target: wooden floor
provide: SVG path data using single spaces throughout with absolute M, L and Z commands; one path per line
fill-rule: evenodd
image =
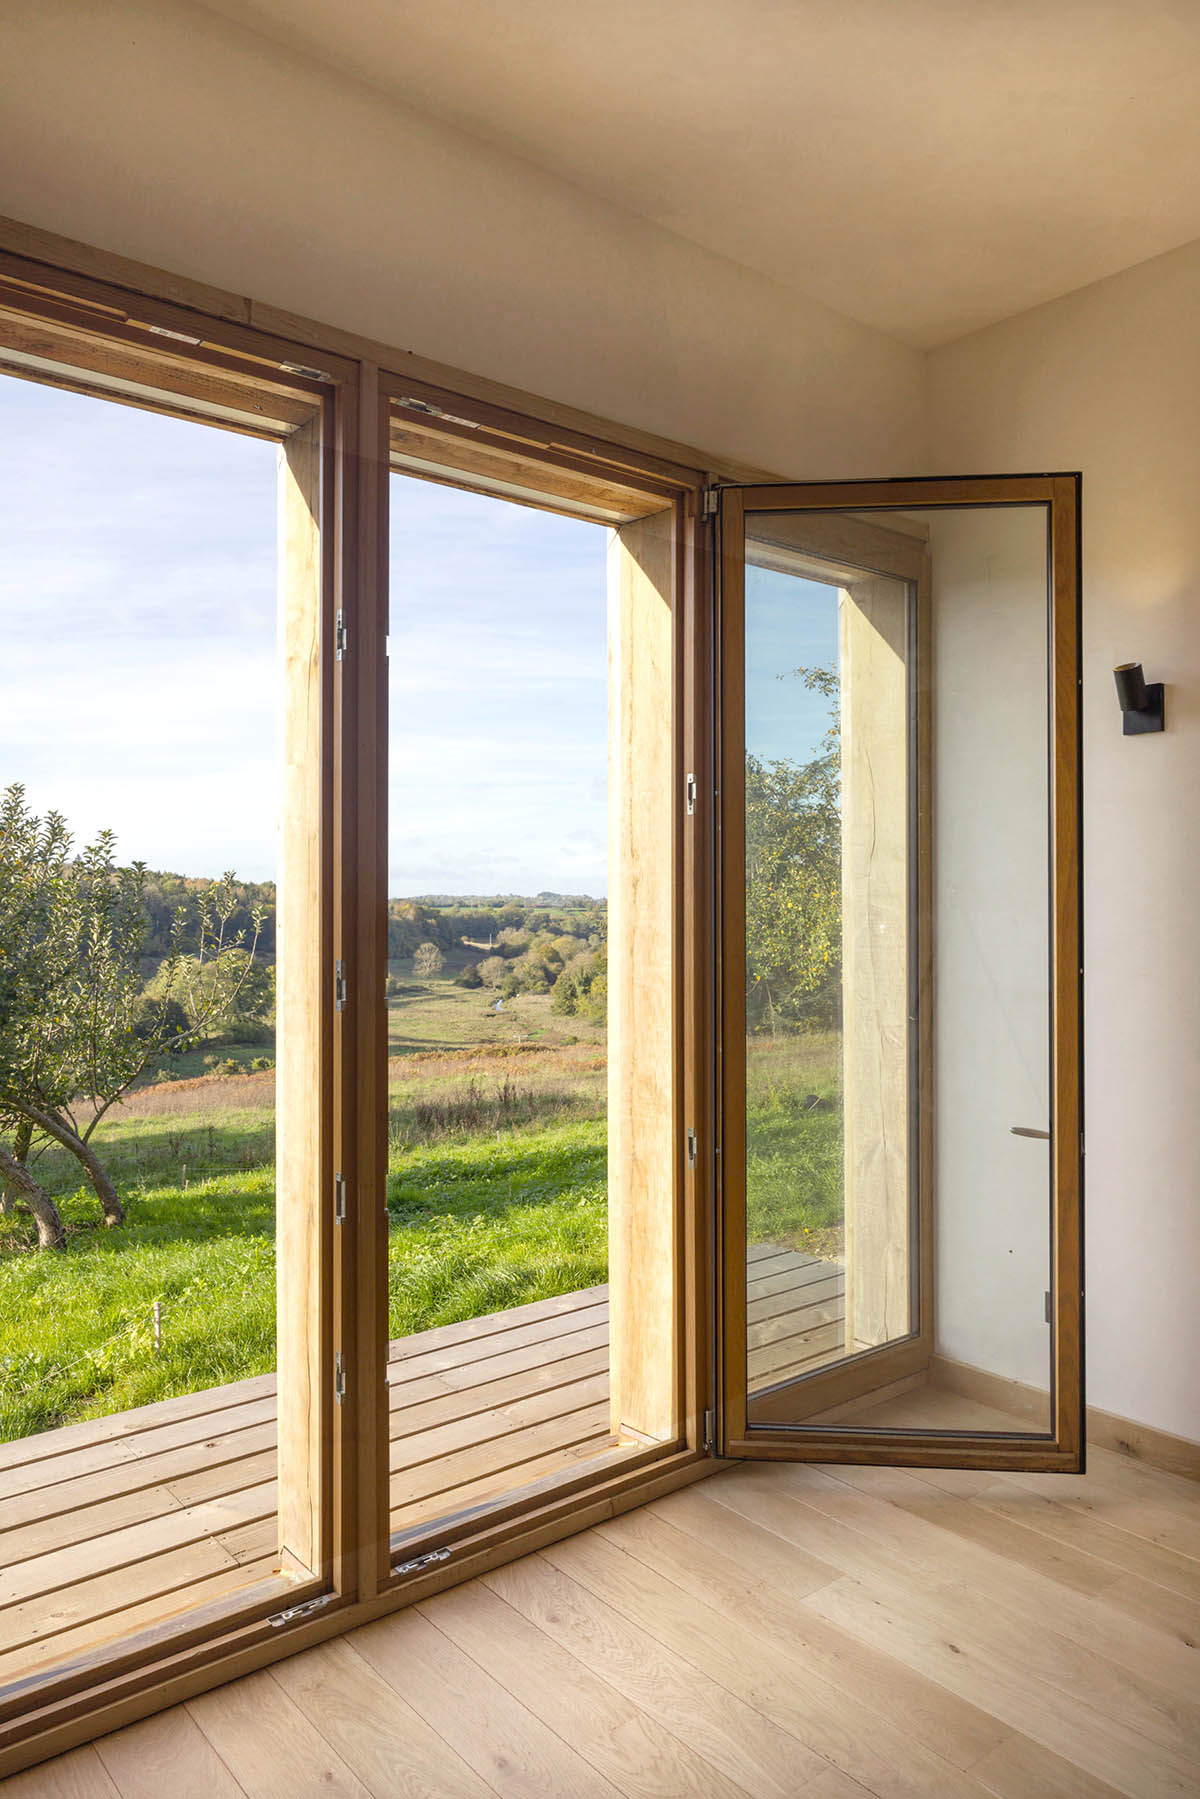
M 0 1685 L 199 1606 L 219 1605 L 276 1578 L 275 1403 L 274 1377 L 260 1377 L 0 1446 Z M 610 1462 L 645 1445 L 618 1445 L 610 1433 L 607 1287 L 599 1287 L 422 1333 L 393 1344 L 390 1368 L 392 1530 L 404 1542 L 436 1519 L 479 1511 L 522 1488 Z M 766 1246 L 755 1252 L 755 1286 L 751 1301 L 751 1355 L 770 1368 L 792 1365 L 828 1327 L 828 1313 L 840 1303 L 827 1263 Z
M 399 1794 L 437 1799 L 581 1799 L 595 1795 L 923 1799 L 927 1795 L 999 1795 L 1001 1799 L 1162 1799 L 1200 1792 L 1200 1487 L 1097 1450 L 1086 1478 L 742 1465 L 405 1611 L 11 1779 L 4 1799 L 160 1799 L 161 1794 L 229 1799 L 390 1799 Z M 917 1422 L 939 1423 L 944 1397 L 932 1392 L 908 1400 Z

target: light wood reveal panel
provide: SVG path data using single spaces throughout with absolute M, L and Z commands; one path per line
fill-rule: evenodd
M 908 670 L 908 592 L 903 582 L 882 578 L 852 583 L 839 594 L 842 779 L 842 946 L 845 1256 L 846 1269 L 845 1354 L 885 1344 L 909 1333 L 913 1271 L 910 1267 L 909 1015 Z
M 277 1064 L 277 1333 L 280 1551 L 310 1572 L 326 1573 L 330 1552 L 323 1492 L 328 1464 L 329 1422 L 321 1355 L 322 1283 L 328 1278 L 323 1226 L 322 1072 L 325 1056 L 325 1032 L 322 903 L 322 673 L 321 640 L 323 569 L 321 530 L 322 445 L 319 415 L 288 438 L 279 450 L 280 605 L 283 676 L 283 770 L 277 912 L 277 1004 L 282 1051 Z
M 676 518 L 668 510 L 625 525 L 612 534 L 609 569 L 609 876 L 608 1171 L 612 1428 L 665 1442 L 678 1430 L 676 1146 L 674 1008 L 675 976 L 673 854 L 675 801 L 673 708 Z

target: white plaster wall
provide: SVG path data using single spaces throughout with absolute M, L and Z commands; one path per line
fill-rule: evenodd
M 1048 1390 L 1050 1336 L 1043 1313 L 1049 1283 L 1050 1200 L 1048 1143 L 1011 1135 L 1011 1125 L 1046 1129 L 1049 1122 L 1049 1025 L 1046 521 L 1043 509 L 979 509 L 918 515 L 928 524 L 932 572 L 934 701 L 935 1109 L 935 1346 L 940 1355 Z
M 936 466 L 943 471 L 1083 470 L 1084 666 L 1085 1093 L 1087 1156 L 1087 1362 L 1089 1403 L 1200 1441 L 1200 927 L 1200 249 L 1198 242 L 951 345 L 930 357 L 930 399 Z M 1123 739 L 1110 670 L 1130 658 L 1167 683 L 1167 732 L 1161 736 Z
M 182 0 L 0 0 L 0 212 L 22 220 L 619 420 L 804 478 L 914 471 L 923 459 L 921 355 L 454 129 L 393 105 L 364 85 Z

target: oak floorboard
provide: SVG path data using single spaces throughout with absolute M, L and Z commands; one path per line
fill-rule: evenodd
M 774 1642 L 766 1656 L 752 1612 L 735 1617 L 694 1598 L 593 1531 L 540 1551 L 546 1560 L 602 1597 L 631 1620 L 653 1630 L 671 1649 L 763 1712 L 813 1752 L 859 1782 L 880 1799 L 910 1799 L 916 1795 L 978 1795 L 981 1789 L 971 1777 L 942 1757 L 873 1716 L 870 1733 L 864 1732 L 861 1696 L 850 1698 L 814 1674 L 803 1655 L 780 1651 Z
M 418 1610 L 408 1610 L 356 1632 L 352 1647 L 443 1737 L 502 1799 L 613 1799 L 619 1790 Z
M 673 1731 L 638 1707 L 490 1589 L 472 1583 L 420 1604 L 419 1611 L 621 1792 L 635 1799 L 747 1799 L 746 1788 L 734 1784 L 690 1745 L 678 1728 Z
M 676 1654 L 648 1630 L 635 1626 L 596 1595 L 536 1555 L 483 1575 L 481 1582 L 667 1729 L 686 1731 L 687 1740 L 731 1781 L 763 1799 L 783 1799 L 824 1764 L 750 1704 Z
M 869 1690 L 875 1715 L 966 1771 L 1007 1734 L 1007 1728 L 980 1707 L 965 1702 L 917 1676 L 900 1660 L 865 1649 L 858 1640 L 817 1620 L 803 1600 L 837 1577 L 831 1568 L 820 1581 L 806 1575 L 794 1585 L 785 1571 L 790 1548 L 751 1527 L 738 1533 L 733 1517 L 723 1529 L 721 1510 L 713 1506 L 707 1533 L 700 1538 L 673 1527 L 671 1513 L 633 1512 L 597 1529 L 605 1536 L 723 1614 L 753 1618 L 761 1640 L 803 1657 L 806 1667 L 850 1697 Z M 700 1507 L 677 1508 L 674 1515 L 696 1518 Z M 773 1579 L 768 1569 L 772 1551 L 777 1562 Z M 688 1501 L 695 1488 L 677 1496 Z M 746 1543 L 751 1534 L 762 1541 Z
M 97 1742 L 96 1750 L 121 1799 L 163 1799 L 167 1795 L 203 1795 L 203 1799 L 245 1799 L 245 1792 L 188 1712 L 183 1707 L 172 1713 L 146 1719 Z
M 9 1777 L 3 1784 L 5 1799 L 123 1799 L 93 1747 L 87 1745 L 61 1756 L 42 1767 L 25 1771 Z
M 187 1701 L 185 1709 L 249 1799 L 371 1799 L 369 1791 L 265 1669 Z
M 279 1664 L 270 1671 L 275 1681 L 373 1795 L 380 1799 L 486 1799 L 495 1791 L 479 1778 L 453 1749 L 358 1653 L 351 1638 L 334 1639 L 307 1653 Z

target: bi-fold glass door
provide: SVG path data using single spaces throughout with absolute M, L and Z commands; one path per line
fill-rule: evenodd
M 721 1088 L 720 1093 L 720 1446 L 725 1454 L 1068 1468 L 1081 1464 L 1077 479 L 1064 476 L 722 489 L 720 507 Z

